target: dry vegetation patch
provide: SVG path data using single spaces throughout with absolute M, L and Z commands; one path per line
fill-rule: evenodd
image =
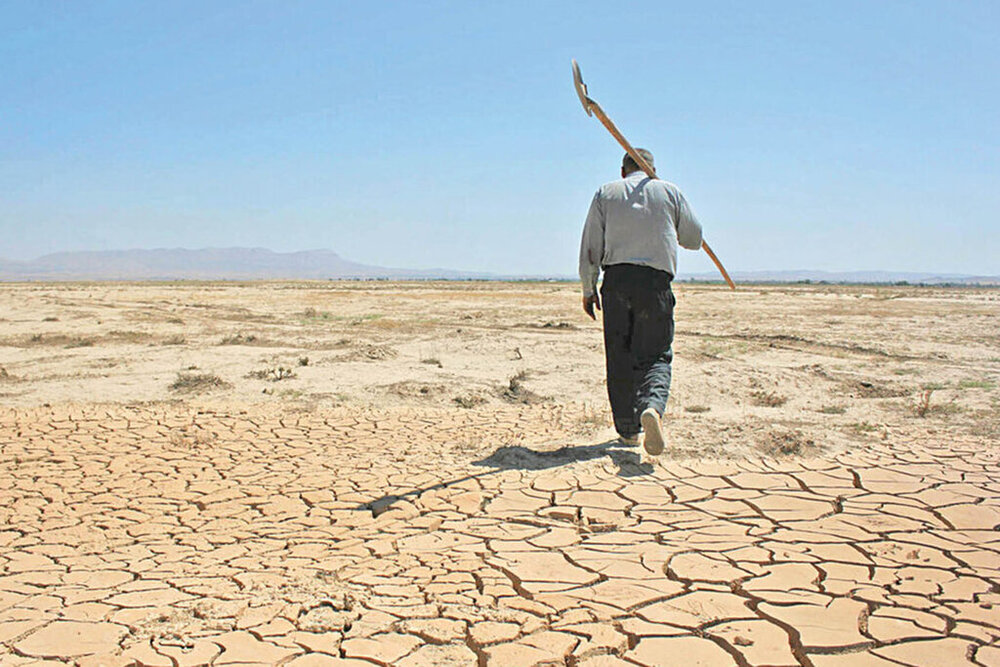
M 507 386 L 499 388 L 499 394 L 500 398 L 509 403 L 531 405 L 544 402 L 546 399 L 525 387 L 524 382 L 528 376 L 527 372 L 522 371 L 509 378 Z
M 779 407 L 783 405 L 787 402 L 788 398 L 780 395 L 774 391 L 756 390 L 751 393 L 751 400 L 754 405 L 761 407 Z
M 216 389 L 222 389 L 231 387 L 232 385 L 216 375 L 208 373 L 199 373 L 187 371 L 183 371 L 178 373 L 177 377 L 169 387 L 171 391 L 182 393 L 199 393 Z

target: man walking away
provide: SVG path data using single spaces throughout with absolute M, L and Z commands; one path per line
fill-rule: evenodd
M 670 284 L 676 273 L 677 245 L 694 250 L 700 249 L 703 229 L 676 185 L 646 175 L 627 153 L 621 167 L 621 179 L 603 185 L 594 196 L 584 227 L 581 245 L 579 271 L 582 282 L 584 311 L 595 320 L 594 308 L 601 310 L 603 297 L 603 317 L 608 391 L 615 427 L 623 443 L 638 445 L 640 432 L 645 431 L 643 443 L 648 454 L 657 455 L 663 451 L 664 441 L 661 420 L 668 397 L 671 379 L 674 298 Z M 653 155 L 645 149 L 636 150 L 653 168 Z M 602 268 L 604 275 L 600 299 L 597 293 L 597 281 Z

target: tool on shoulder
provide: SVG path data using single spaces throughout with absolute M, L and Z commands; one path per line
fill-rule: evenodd
M 612 135 L 641 169 L 651 178 L 657 178 L 655 171 L 627 140 L 601 108 L 587 93 L 587 87 L 583 82 L 579 67 L 574 58 L 572 65 L 575 89 L 588 116 L 594 115 Z M 731 289 L 735 290 L 735 285 L 721 262 L 707 243 L 703 239 L 702 248 L 712 260 Z

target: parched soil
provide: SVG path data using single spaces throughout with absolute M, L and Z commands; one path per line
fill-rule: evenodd
M 58 661 L 87 665 L 672 665 L 1000 665 L 1000 292 L 994 290 L 804 286 L 722 288 L 679 285 L 674 383 L 666 421 L 669 449 L 657 459 L 615 441 L 605 403 L 600 327 L 584 317 L 574 285 L 462 283 L 8 284 L 0 291 L 0 666 Z

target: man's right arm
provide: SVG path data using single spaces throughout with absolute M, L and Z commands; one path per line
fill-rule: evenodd
M 599 190 L 593 198 L 585 223 L 581 243 L 579 265 L 579 274 L 582 282 L 583 296 L 588 297 L 596 294 L 596 287 L 600 271 L 600 267 L 604 252 L 604 242 L 605 218 Z

